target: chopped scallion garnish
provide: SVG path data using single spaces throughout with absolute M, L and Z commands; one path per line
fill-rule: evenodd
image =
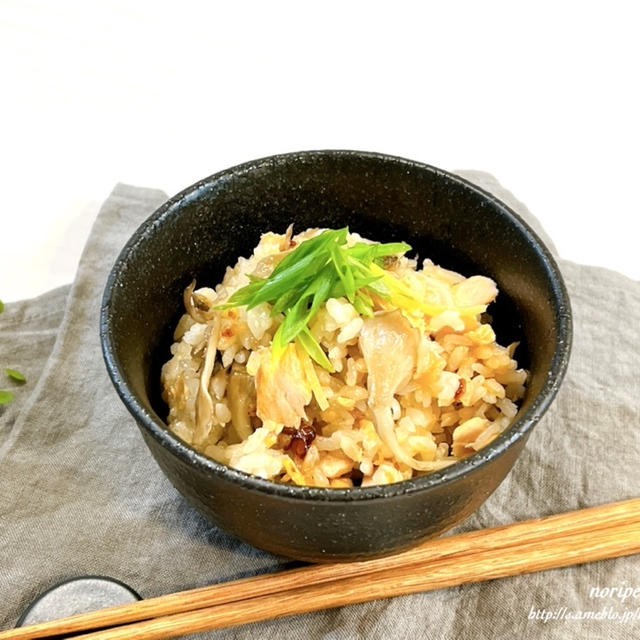
M 270 304 L 272 316 L 281 313 L 285 316 L 273 337 L 272 348 L 275 356 L 282 353 L 287 344 L 296 340 L 315 362 L 329 371 L 333 369 L 326 355 L 309 330 L 310 322 L 321 307 L 329 298 L 346 297 L 361 315 L 371 316 L 373 312 L 372 293 L 381 298 L 388 299 L 391 293 L 382 281 L 384 272 L 382 265 L 385 258 L 402 254 L 412 248 L 403 242 L 381 244 L 357 242 L 351 246 L 347 246 L 348 227 L 336 230 L 326 230 L 311 239 L 302 242 L 278 264 L 268 278 L 250 277 L 250 283 L 232 294 L 226 303 L 217 307 L 222 309 L 245 305 L 250 309 L 265 302 Z
M 26 382 L 26 379 L 24 375 L 15 369 L 5 368 L 4 370 L 7 376 L 16 382 L 21 384 Z M 8 404 L 13 401 L 14 395 L 12 392 L 4 390 L 0 390 L 0 405 L 4 405 Z M 4 312 L 4 303 L 0 299 L 0 313 Z
M 24 375 L 20 372 L 14 369 L 9 368 L 5 368 L 5 372 L 7 376 L 8 376 L 15 381 L 21 383 L 25 383 L 26 379 Z

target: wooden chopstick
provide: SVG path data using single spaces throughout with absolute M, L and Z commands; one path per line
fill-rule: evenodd
M 429 564 L 450 557 L 503 549 L 554 540 L 561 536 L 584 533 L 588 534 L 629 522 L 640 522 L 640 498 L 624 501 L 513 524 L 429 541 L 415 548 L 386 558 L 346 564 L 340 563 L 317 565 L 214 585 L 150 599 L 129 605 L 120 606 L 0 633 L 0 640 L 27 640 L 114 626 L 147 619 L 180 614 L 266 595 L 306 589 L 316 585 L 383 572 L 399 571 L 404 567 L 411 569 L 414 565 Z M 372 578 L 367 578 L 367 584 L 372 585 Z
M 552 541 L 542 541 L 509 547 L 444 557 L 432 563 L 424 563 L 376 573 L 372 576 L 360 576 L 288 591 L 273 595 L 262 596 L 180 614 L 172 615 L 78 636 L 73 640 L 160 640 L 215 629 L 245 624 L 347 605 L 527 573 L 627 555 L 640 552 L 640 522 L 564 536 Z

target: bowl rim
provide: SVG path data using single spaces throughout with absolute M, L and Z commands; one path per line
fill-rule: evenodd
M 282 153 L 248 161 L 217 172 L 185 188 L 156 209 L 135 231 L 120 252 L 107 278 L 100 310 L 100 336 L 104 360 L 111 380 L 119 396 L 138 424 L 165 449 L 199 471 L 253 491 L 287 499 L 337 503 L 396 497 L 447 485 L 471 473 L 498 457 L 517 441 L 526 436 L 539 421 L 555 397 L 563 379 L 568 365 L 572 339 L 572 318 L 569 296 L 557 263 L 550 251 L 529 224 L 507 205 L 492 194 L 462 177 L 431 165 L 386 153 L 337 149 L 325 149 Z M 161 418 L 148 412 L 125 382 L 124 373 L 116 353 L 110 322 L 111 294 L 129 258 L 150 232 L 181 203 L 196 196 L 200 190 L 241 174 L 284 163 L 307 161 L 324 157 L 354 157 L 402 165 L 414 170 L 425 171 L 444 177 L 476 193 L 489 202 L 516 227 L 541 260 L 553 291 L 558 321 L 558 338 L 546 381 L 528 408 L 517 416 L 513 423 L 500 435 L 479 451 L 441 470 L 391 484 L 339 489 L 285 484 L 261 478 L 222 464 L 200 453 L 171 432 Z

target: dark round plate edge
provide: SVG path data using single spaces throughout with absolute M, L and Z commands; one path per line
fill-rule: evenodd
M 58 588 L 71 583 L 82 580 L 101 580 L 111 582 L 117 584 L 132 594 L 138 601 L 144 599 L 134 589 L 125 583 L 118 579 L 107 576 L 96 575 L 88 574 L 69 578 L 55 584 L 38 594 L 23 612 L 18 619 L 16 623 L 16 628 L 22 626 L 28 615 L 39 602 L 47 595 Z

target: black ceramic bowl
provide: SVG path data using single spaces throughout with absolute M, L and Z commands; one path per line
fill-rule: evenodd
M 191 186 L 164 204 L 139 228 L 120 253 L 107 282 L 101 313 L 101 338 L 107 369 L 121 398 L 134 417 L 155 459 L 176 488 L 216 525 L 258 547 L 293 558 L 313 561 L 350 560 L 386 554 L 415 544 L 454 526 L 481 505 L 509 472 L 532 430 L 555 396 L 567 365 L 571 338 L 570 306 L 565 287 L 552 256 L 528 225 L 499 200 L 457 176 L 421 163 L 374 153 L 343 151 L 298 152 L 261 159 L 222 171 Z M 441 471 L 391 485 L 341 490 L 292 486 L 270 482 L 224 466 L 195 451 L 168 430 L 163 418 L 168 414 L 159 394 L 159 368 L 168 357 L 172 331 L 182 312 L 182 292 L 195 276 L 200 284 L 220 282 L 226 266 L 234 264 L 239 256 L 248 256 L 265 230 L 283 231 L 292 221 L 297 229 L 349 226 L 351 230 L 380 241 L 405 240 L 420 254 L 451 270 L 493 277 L 501 292 L 490 309 L 500 344 L 521 340 L 517 358 L 530 372 L 526 395 L 513 425 L 483 450 Z

